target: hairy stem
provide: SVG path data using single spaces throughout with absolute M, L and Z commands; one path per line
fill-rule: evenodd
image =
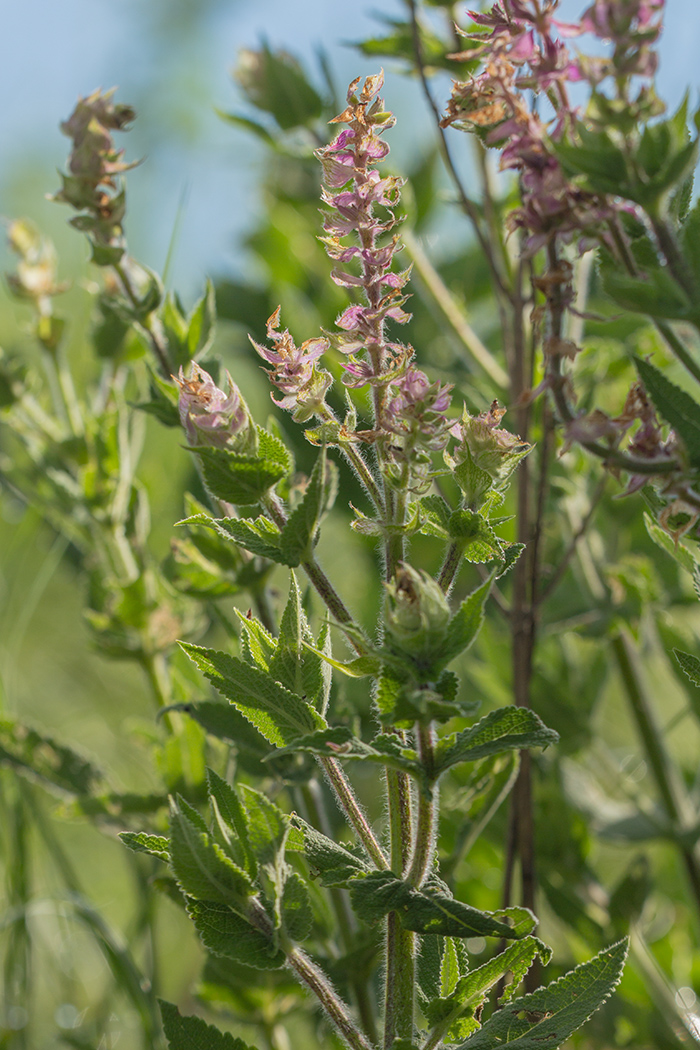
M 374 834 L 367 818 L 338 760 L 321 756 L 319 761 L 327 776 L 341 807 L 373 862 L 379 870 L 385 870 L 389 869 L 389 863 Z
M 416 733 L 418 752 L 428 784 L 421 786 L 418 795 L 418 807 L 414 848 L 409 870 L 406 875 L 406 881 L 415 888 L 420 888 L 428 874 L 433 854 L 437 812 L 437 788 L 434 782 L 434 757 L 435 735 L 434 727 L 431 723 L 429 726 L 418 726 Z

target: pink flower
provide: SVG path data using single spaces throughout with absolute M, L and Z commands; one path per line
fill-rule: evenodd
M 319 413 L 325 403 L 325 396 L 332 382 L 332 378 L 326 370 L 317 368 L 316 363 L 330 345 L 328 338 L 320 337 L 309 339 L 297 347 L 289 331 L 279 331 L 280 319 L 280 306 L 267 321 L 267 337 L 274 344 L 272 348 L 259 344 L 251 338 L 251 343 L 263 359 L 274 367 L 267 371 L 271 381 L 285 396 L 279 400 L 271 397 L 275 404 L 293 413 L 296 420 L 302 422 Z
M 231 446 L 240 451 L 243 446 L 250 446 L 255 439 L 255 429 L 246 405 L 236 385 L 227 371 L 228 395 L 218 387 L 209 373 L 193 362 L 190 377 L 186 378 L 181 366 L 178 377 L 173 377 L 180 388 L 178 407 L 180 419 L 192 446 L 205 445 L 221 448 Z

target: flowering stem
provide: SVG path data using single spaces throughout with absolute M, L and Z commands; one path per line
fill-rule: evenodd
M 404 929 L 396 912 L 390 912 L 387 917 L 386 940 L 385 1025 L 384 1050 L 389 1050 L 396 1038 L 412 1039 L 413 1031 L 415 965 L 415 937 L 413 933 Z M 411 813 L 410 786 L 406 774 L 387 768 L 386 776 L 391 845 L 391 869 L 400 879 L 408 864 L 412 845 L 411 838 Z
M 355 446 L 346 442 L 337 446 L 357 475 L 360 481 L 376 508 L 378 513 L 384 515 L 384 503 L 382 495 L 374 476 L 364 458 Z M 332 410 L 324 404 L 324 411 L 320 418 L 325 422 L 334 423 L 339 422 Z
M 447 550 L 443 564 L 438 577 L 438 581 L 439 585 L 445 594 L 449 593 L 461 563 L 466 544 L 463 539 L 456 539 L 450 545 Z

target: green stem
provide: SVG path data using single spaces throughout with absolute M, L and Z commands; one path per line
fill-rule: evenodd
M 466 544 L 464 540 L 459 539 L 453 541 L 448 548 L 438 578 L 439 585 L 445 594 L 449 593 L 461 563 Z
M 434 782 L 434 757 L 435 735 L 434 726 L 431 724 L 427 726 L 419 725 L 416 732 L 418 754 L 425 773 L 426 783 L 421 785 L 418 795 L 418 805 L 415 841 L 410 867 L 406 875 L 406 881 L 415 888 L 420 888 L 428 874 L 433 854 L 437 811 L 436 786 Z
M 174 367 L 170 361 L 166 345 L 159 335 L 150 317 L 140 323 L 148 336 L 164 377 L 169 378 Z M 140 307 L 140 302 L 132 286 L 128 273 L 122 263 L 116 263 L 113 267 L 119 279 L 126 294 L 133 306 Z
M 378 869 L 387 871 L 389 864 L 374 834 L 367 818 L 340 764 L 336 759 L 320 756 L 319 761 L 327 775 L 330 783 L 344 812 L 370 857 Z
M 384 1049 L 389 1050 L 396 1038 L 413 1039 L 413 1026 L 415 985 L 415 937 L 413 933 L 403 929 L 397 912 L 390 912 L 387 917 L 386 944 L 385 1015 Z M 391 846 L 391 869 L 400 879 L 408 864 L 412 847 L 411 836 L 412 820 L 410 798 L 410 786 L 407 775 L 387 768 L 386 774 Z
M 625 631 L 620 631 L 611 641 L 613 651 L 636 725 L 643 744 L 644 751 L 662 801 L 663 806 L 677 836 L 676 842 L 683 861 L 700 917 L 700 866 L 695 850 L 683 844 L 680 837 L 689 825 L 686 816 L 687 807 L 682 787 L 671 759 L 664 746 L 662 733 L 656 721 L 638 664 L 638 655 L 631 639 Z

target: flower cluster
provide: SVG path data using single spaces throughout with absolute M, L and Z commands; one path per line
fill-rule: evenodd
M 443 450 L 449 438 L 449 422 L 446 415 L 450 407 L 452 386 L 437 382 L 431 383 L 425 373 L 411 365 L 403 375 L 391 385 L 384 425 L 385 430 L 394 435 L 394 451 L 396 460 L 400 463 L 410 464 L 412 476 L 409 486 L 414 492 L 424 491 L 430 486 L 429 466 L 431 453 Z
M 228 394 L 218 387 L 211 376 L 197 364 L 193 362 L 190 377 L 186 378 L 181 366 L 178 376 L 173 378 L 179 387 L 179 401 L 178 406 L 181 423 L 187 434 L 188 439 L 193 446 L 207 446 L 219 448 L 230 448 L 235 451 L 248 454 L 255 452 L 257 441 L 255 427 L 246 404 L 239 390 L 227 371 Z
M 273 367 L 267 370 L 270 380 L 284 395 L 279 401 L 271 394 L 274 404 L 293 413 L 295 420 L 303 423 L 316 415 L 323 416 L 325 409 L 325 396 L 332 382 L 332 378 L 326 370 L 318 368 L 316 363 L 329 346 L 329 340 L 323 337 L 311 338 L 297 347 L 288 330 L 280 331 L 280 306 L 267 321 L 267 337 L 273 344 L 272 350 L 250 339 L 252 344 L 261 357 Z
M 341 332 L 330 337 L 336 348 L 350 356 L 345 379 L 347 385 L 385 384 L 405 368 L 411 354 L 407 348 L 386 340 L 384 328 L 387 319 L 403 324 L 411 317 L 402 309 L 407 297 L 402 293 L 411 271 L 396 272 L 392 270 L 393 257 L 398 248 L 398 238 L 391 233 L 398 221 L 392 212 L 398 203 L 403 180 L 393 176 L 381 177 L 374 166 L 388 155 L 389 147 L 380 136 L 395 124 L 394 116 L 386 111 L 379 95 L 383 82 L 383 74 L 367 77 L 362 88 L 356 95 L 360 77 L 349 85 L 346 109 L 331 122 L 347 124 L 331 144 L 317 151 L 323 170 L 323 201 L 330 210 L 325 214 L 323 243 L 330 258 L 338 264 L 332 272 L 332 278 L 338 284 L 362 295 L 365 303 L 349 306 L 336 320 Z M 342 239 L 353 233 L 358 243 L 348 244 Z M 377 206 L 384 209 L 380 217 L 374 210 Z M 355 268 L 344 267 L 346 263 L 360 264 Z
M 567 84 L 585 79 L 595 88 L 607 75 L 615 75 L 618 85 L 632 76 L 651 77 L 655 69 L 655 57 L 651 47 L 660 32 L 658 19 L 664 0 L 596 0 L 577 24 L 564 23 L 553 18 L 560 1 L 502 0 L 487 13 L 469 12 L 475 24 L 490 33 L 463 33 L 479 47 L 451 56 L 460 60 L 482 57 L 485 71 L 469 80 L 455 83 L 442 126 L 454 125 L 466 130 L 483 129 L 487 144 L 501 148 L 501 169 L 519 171 L 523 204 L 508 216 L 509 229 L 525 231 L 524 254 L 530 256 L 557 237 L 567 241 L 579 235 L 582 250 L 600 235 L 601 227 L 614 216 L 620 205 L 612 198 L 585 192 L 566 177 L 552 147 L 576 121 L 577 111 L 568 100 Z M 572 56 L 561 38 L 577 36 L 587 31 L 613 43 L 612 57 L 603 59 Z M 548 121 L 525 100 L 524 90 L 544 97 L 554 108 Z M 654 112 L 644 88 L 636 103 L 646 97 L 649 116 Z
M 489 478 L 489 487 L 496 489 L 504 487 L 520 460 L 530 452 L 532 447 L 518 436 L 499 426 L 506 410 L 499 407 L 497 401 L 493 401 L 488 410 L 473 417 L 465 408 L 461 419 L 451 424 L 450 433 L 459 442 L 445 458 L 452 468 L 468 462 Z M 477 489 L 482 488 L 478 477 L 474 482 Z
M 115 148 L 112 132 L 122 130 L 135 119 L 135 112 L 130 106 L 113 103 L 114 89 L 104 93 L 97 91 L 86 98 L 81 98 L 69 119 L 61 124 L 61 129 L 74 143 L 69 159 L 69 174 L 62 174 L 62 188 L 52 199 L 67 203 L 81 213 L 71 221 L 74 226 L 88 234 L 93 242 L 93 260 L 99 264 L 117 262 L 124 250 L 120 243 L 125 209 L 125 193 L 118 186 L 116 177 L 136 165 L 123 161 L 123 151 Z

